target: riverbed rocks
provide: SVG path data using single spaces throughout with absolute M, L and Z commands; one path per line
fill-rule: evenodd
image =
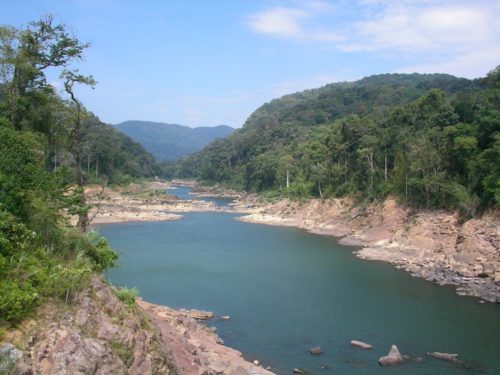
M 270 204 L 257 205 L 251 214 L 237 219 L 241 221 L 280 226 L 294 226 L 316 233 L 342 237 L 338 242 L 345 245 L 362 246 L 355 253 L 360 259 L 386 261 L 416 277 L 420 277 L 441 285 L 456 285 L 458 295 L 479 297 L 487 301 L 500 303 L 500 210 L 491 210 L 481 217 L 464 221 L 458 214 L 441 210 L 416 211 L 410 208 L 398 205 L 394 199 L 388 199 L 384 202 L 355 207 L 352 201 L 345 199 L 312 199 L 305 203 L 295 202 L 286 199 Z
M 216 333 L 208 327 L 198 322 L 199 321 L 185 312 L 194 310 L 176 310 L 163 306 L 155 305 L 138 299 L 137 304 L 159 329 L 163 343 L 170 349 L 181 374 L 189 374 L 262 375 L 272 375 L 273 373 L 254 363 L 247 362 L 238 351 L 220 344 L 220 340 Z
M 321 355 L 323 352 L 321 348 L 322 347 L 314 347 L 310 349 L 309 350 L 310 354 L 313 355 Z
M 457 363 L 461 364 L 464 362 L 458 359 L 458 354 L 454 354 L 438 352 L 427 352 L 426 355 L 435 358 L 454 363 Z
M 373 346 L 369 344 L 359 341 L 355 340 L 351 340 L 350 345 L 351 343 L 351 346 L 367 350 L 369 350 L 373 349 Z
M 179 313 L 197 320 L 209 320 L 213 318 L 214 317 L 214 313 L 213 312 L 205 311 L 194 309 L 189 310 L 183 309 L 179 309 Z
M 378 363 L 382 366 L 392 366 L 404 363 L 405 362 L 405 358 L 400 354 L 399 350 L 396 345 L 392 345 L 388 354 L 388 355 L 379 358 Z
M 72 299 L 70 305 L 54 302 L 41 308 L 35 323 L 22 324 L 18 330 L 7 333 L 0 348 L 0 373 L 5 373 L 2 366 L 17 374 L 58 375 L 75 374 L 122 375 L 185 374 L 189 375 L 210 374 L 241 375 L 274 375 L 271 371 L 246 361 L 240 352 L 224 346 L 214 330 L 200 323 L 191 315 L 205 318 L 214 314 L 198 310 L 177 311 L 166 307 L 153 305 L 139 299 L 136 306 L 129 306 L 122 303 L 109 286 L 104 283 L 100 277 L 94 276 L 91 281 L 91 285 Z

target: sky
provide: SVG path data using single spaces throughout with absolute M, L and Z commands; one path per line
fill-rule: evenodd
M 85 60 L 77 64 L 81 73 L 92 75 L 98 83 L 94 90 L 80 86 L 76 93 L 86 107 L 107 123 L 117 123 L 128 120 L 142 120 L 181 124 L 193 127 L 224 124 L 240 128 L 249 115 L 264 103 L 284 95 L 340 81 L 350 81 L 379 73 L 446 73 L 468 78 L 479 78 L 500 64 L 500 0 L 273 0 L 153 0 L 145 1 L 123 0 L 0 0 L 0 24 L 21 28 L 47 14 L 52 14 L 58 22 L 63 23 L 83 42 L 92 44 L 85 52 Z M 60 91 L 62 87 L 55 71 L 49 74 L 50 81 Z

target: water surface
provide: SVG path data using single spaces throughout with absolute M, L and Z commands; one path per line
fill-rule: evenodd
M 115 284 L 139 288 L 141 295 L 148 301 L 177 308 L 195 308 L 213 311 L 218 315 L 230 315 L 232 320 L 211 322 L 227 345 L 242 351 L 249 360 L 258 359 L 279 374 L 289 374 L 294 367 L 304 368 L 312 373 L 335 374 L 500 374 L 500 310 L 498 305 L 479 304 L 477 299 L 458 297 L 451 287 L 443 287 L 415 278 L 384 263 L 359 260 L 352 255 L 353 248 L 339 245 L 335 238 L 310 234 L 302 230 L 241 223 L 234 220 L 235 215 L 224 213 L 187 213 L 181 221 L 113 224 L 102 226 L 100 231 L 121 254 L 121 267 L 110 271 L 107 276 Z M 431 351 L 458 353 L 468 366 L 460 366 L 429 358 L 420 363 L 411 362 L 396 368 L 383 368 L 377 365 L 377 358 L 386 354 L 393 343 L 404 353 L 414 358 Z M 375 345 L 375 350 L 367 351 L 350 347 L 349 343 L 353 338 Z M 324 354 L 316 357 L 309 354 L 308 349 L 315 346 L 323 347 Z M 187 190 L 177 190 L 180 196 Z

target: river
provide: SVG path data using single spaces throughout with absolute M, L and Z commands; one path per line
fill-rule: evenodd
M 114 284 L 138 288 L 142 297 L 151 302 L 178 308 L 194 308 L 213 311 L 216 315 L 229 315 L 231 320 L 210 322 L 227 345 L 242 351 L 248 360 L 258 359 L 278 374 L 290 374 L 295 367 L 304 369 L 314 374 L 500 374 L 500 306 L 492 304 L 479 304 L 477 299 L 457 296 L 452 288 L 439 286 L 416 278 L 385 263 L 359 260 L 352 254 L 353 248 L 339 245 L 336 238 L 311 234 L 302 230 L 243 223 L 234 220 L 234 213 L 186 213 L 182 220 L 170 222 L 143 222 L 102 225 L 99 230 L 120 253 L 121 266 L 108 272 L 107 277 Z M 386 354 L 395 343 L 403 354 L 424 359 L 422 363 L 411 361 L 395 368 L 382 368 L 376 363 L 379 357 Z M 459 354 L 465 365 L 453 364 L 424 356 L 429 350 Z M 369 351 L 353 348 L 348 344 L 352 338 L 372 344 L 375 348 Z M 311 356 L 307 350 L 318 345 L 325 351 L 321 356 Z M 188 189 L 180 188 L 172 192 L 183 198 L 188 197 Z M 216 200 L 216 204 L 226 204 L 227 200 Z

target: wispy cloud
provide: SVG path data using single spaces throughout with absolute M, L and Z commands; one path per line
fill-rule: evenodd
M 498 62 L 500 44 L 500 24 L 497 19 L 500 12 L 500 1 L 476 0 L 475 2 L 462 0 L 359 0 L 355 2 L 337 2 L 335 7 L 322 0 L 309 2 L 297 0 L 291 8 L 272 8 L 255 13 L 248 18 L 248 25 L 252 30 L 261 34 L 297 41 L 313 41 L 324 44 L 341 52 L 348 53 L 391 54 L 395 60 L 404 61 L 411 57 L 416 62 L 410 66 L 401 67 L 401 71 L 436 71 L 439 67 L 445 72 L 473 77 L 484 74 L 477 66 L 493 68 Z
M 467 5 L 455 5 L 451 3 L 447 6 L 441 4 L 413 5 L 400 4 L 395 5 L 391 2 L 380 11 L 369 14 L 370 19 L 355 22 L 350 25 L 350 31 L 347 42 L 337 45 L 341 50 L 350 51 L 364 51 L 397 50 L 407 53 L 418 53 L 445 48 L 450 51 L 463 50 L 480 45 L 487 45 L 497 43 L 496 39 L 499 30 L 493 9 L 487 6 Z
M 299 8 L 285 7 L 277 7 L 257 12 L 251 15 L 247 19 L 247 24 L 253 31 L 269 36 L 300 41 L 314 40 L 323 41 L 336 41 L 341 40 L 341 36 L 334 32 L 317 27 L 310 28 L 309 24 L 319 14 L 327 9 L 328 4 L 322 1 L 312 1 Z
M 303 34 L 303 29 L 300 21 L 309 16 L 306 12 L 301 10 L 288 8 L 275 8 L 268 10 L 259 12 L 250 16 L 248 19 L 248 23 L 251 28 L 260 33 L 278 37 L 293 38 L 302 38 Z

